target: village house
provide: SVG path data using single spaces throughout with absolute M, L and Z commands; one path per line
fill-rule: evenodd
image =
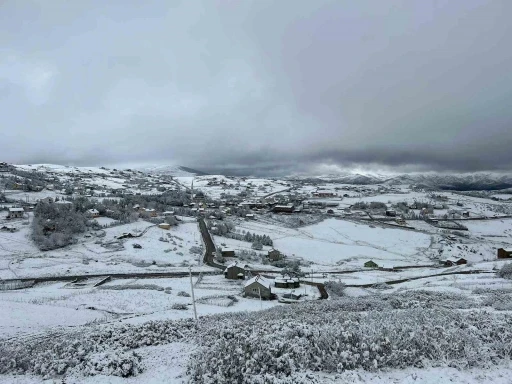
M 276 250 L 277 249 L 273 249 L 268 251 L 267 257 L 269 261 L 277 261 L 282 259 L 283 257 L 283 256 L 280 251 Z
M 505 249 L 501 248 L 500 247 L 497 251 L 497 258 L 499 259 L 512 258 L 512 251 L 506 251 Z
M 272 298 L 271 285 L 269 281 L 259 275 L 257 275 L 247 281 L 244 285 L 244 292 L 246 296 L 259 298 L 267 300 Z
M 222 257 L 235 257 L 235 250 L 230 248 L 223 248 L 221 251 Z
M 291 203 L 289 203 L 285 205 L 275 205 L 273 208 L 273 212 L 292 213 L 293 213 L 294 209 L 294 205 Z
M 91 209 L 87 210 L 87 215 L 92 218 L 96 218 L 100 216 L 99 211 L 95 209 Z
M 328 192 L 313 192 L 312 195 L 314 197 L 323 198 L 336 197 L 337 195 L 336 193 Z
M 467 260 L 463 258 L 458 258 L 460 259 L 447 259 L 443 262 L 444 266 L 451 267 L 451 266 L 467 264 Z
M 470 212 L 468 211 L 464 211 L 462 214 L 463 217 L 469 218 L 470 216 Z
M 300 287 L 300 281 L 299 279 L 295 277 L 291 277 L 288 275 L 283 275 L 285 276 L 278 277 L 274 280 L 274 284 L 276 288 L 296 288 Z
M 3 225 L 5 226 L 0 227 L 0 231 L 11 232 L 11 233 L 16 231 L 17 229 L 15 227 L 9 226 Z
M 405 225 L 406 223 L 406 222 L 401 216 L 400 218 L 396 218 L 395 221 L 397 224 L 401 225 Z
M 154 209 L 144 209 L 144 213 L 147 214 L 149 214 L 150 217 L 157 217 L 158 214 L 156 210 Z
M 234 262 L 226 267 L 224 274 L 225 278 L 233 280 L 241 279 L 245 279 L 245 276 L 246 272 L 244 268 L 240 266 L 237 262 Z
M 386 210 L 386 216 L 392 217 L 396 217 L 396 211 L 392 210 Z
M 11 207 L 10 209 L 9 207 L 9 212 L 7 217 L 8 219 L 19 218 L 23 218 L 25 212 L 23 208 L 17 207 Z
M 368 261 L 364 263 L 364 267 L 371 268 L 378 268 L 378 264 L 371 260 L 369 261 Z

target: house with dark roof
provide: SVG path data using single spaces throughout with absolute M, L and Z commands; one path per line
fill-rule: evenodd
M 224 271 L 224 274 L 225 278 L 234 280 L 241 279 L 245 279 L 246 272 L 245 268 L 239 265 L 237 261 L 233 263 L 229 264 Z
M 244 292 L 246 296 L 259 298 L 267 300 L 272 298 L 271 285 L 270 281 L 259 275 L 257 275 L 248 280 L 244 285 Z
M 497 251 L 497 258 L 500 259 L 512 258 L 512 251 L 506 251 L 505 249 L 501 248 L 500 247 Z

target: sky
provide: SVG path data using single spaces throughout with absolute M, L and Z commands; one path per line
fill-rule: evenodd
M 20 164 L 49 163 L 83 166 L 126 164 L 177 164 L 214 173 L 270 175 L 355 169 L 417 171 L 510 171 L 512 164 L 512 1 L 506 0 L 369 0 L 255 0 L 117 1 L 5 0 L 0 2 L 0 103 L 1 125 L 0 160 Z

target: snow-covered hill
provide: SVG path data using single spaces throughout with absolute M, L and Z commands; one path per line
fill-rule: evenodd
M 165 175 L 171 176 L 182 177 L 195 176 L 206 175 L 205 173 L 197 170 L 186 167 L 181 166 L 165 165 L 149 165 L 134 168 L 146 173 Z

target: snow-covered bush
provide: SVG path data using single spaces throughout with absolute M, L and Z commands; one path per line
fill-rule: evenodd
M 341 372 L 359 368 L 370 370 L 386 367 L 390 368 L 421 367 L 428 365 L 463 367 L 485 366 L 504 358 L 512 357 L 512 346 L 509 342 L 512 337 L 512 318 L 484 312 L 461 312 L 437 308 L 433 309 L 418 308 L 406 310 L 389 309 L 366 312 L 346 312 L 338 300 L 278 308 L 257 313 L 235 314 L 219 317 L 217 321 L 205 321 L 200 324 L 202 348 L 190 360 L 191 381 L 197 383 L 234 382 L 266 382 L 307 371 Z
M 172 309 L 177 310 L 187 310 L 188 308 L 189 307 L 185 304 L 181 303 L 174 303 L 171 307 Z
M 124 376 L 133 375 L 141 371 L 140 357 L 128 351 L 147 346 L 165 344 L 183 339 L 193 331 L 194 323 L 189 320 L 173 321 L 151 322 L 138 325 L 119 325 L 97 326 L 54 334 L 41 335 L 35 340 L 27 338 L 0 343 L 0 374 L 11 373 L 21 374 L 30 373 L 50 377 L 57 375 L 63 375 L 69 372 L 81 372 L 88 375 L 105 374 Z
M 186 297 L 190 297 L 190 294 L 185 291 L 179 291 L 177 295 L 177 296 Z
M 189 253 L 192 254 L 202 254 L 203 252 L 203 247 L 197 246 L 193 246 L 189 249 Z
M 83 368 L 81 368 L 82 373 L 89 376 L 98 374 L 105 375 L 110 375 L 124 377 L 134 376 L 141 372 L 142 372 L 141 357 L 135 353 L 130 351 L 131 352 L 104 352 L 92 354 L 84 361 Z
M 327 291 L 329 295 L 333 295 L 339 297 L 340 297 L 344 296 L 346 287 L 345 283 L 333 281 L 329 281 L 325 283 L 325 288 Z
M 510 263 L 503 265 L 503 267 L 497 273 L 499 277 L 507 279 L 512 279 L 512 263 Z

